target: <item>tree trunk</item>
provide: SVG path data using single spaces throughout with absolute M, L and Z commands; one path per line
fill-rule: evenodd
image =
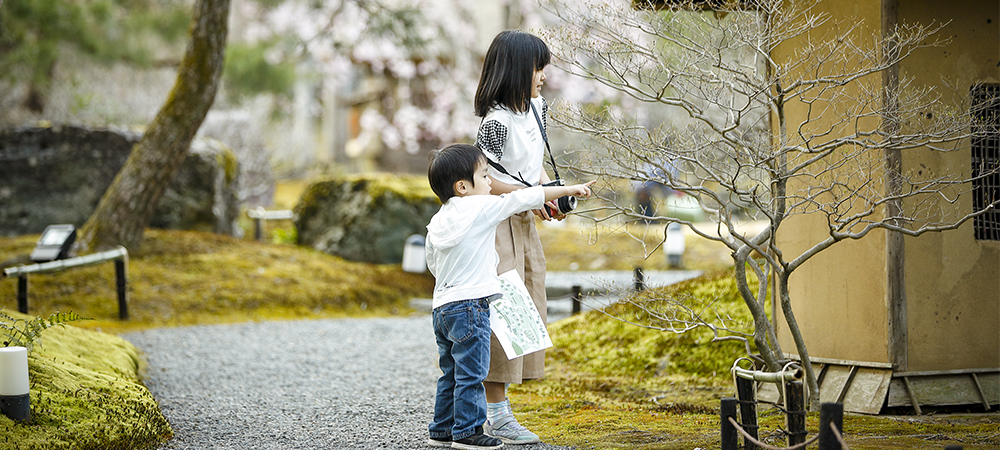
M 809 395 L 809 410 L 818 411 L 820 404 L 820 395 L 818 381 L 809 356 L 804 339 L 793 313 L 789 295 L 788 294 L 788 279 L 789 273 L 781 273 L 778 279 L 781 301 L 781 307 L 785 317 L 785 321 L 789 328 L 789 332 L 794 342 L 799 355 L 800 361 L 805 372 Z
M 771 324 L 762 305 L 758 303 L 757 298 L 750 289 L 746 269 L 747 258 L 745 255 L 749 252 L 734 252 L 734 277 L 737 283 L 737 287 L 754 320 L 754 341 L 761 358 L 771 371 L 777 371 L 781 369 L 780 361 L 783 357 L 778 350 L 777 342 L 769 339 L 775 335 L 771 328 Z
M 224 62 L 230 0 L 198 0 L 195 6 L 191 29 L 191 37 L 174 86 L 167 100 L 100 201 L 97 208 L 80 231 L 79 250 L 83 252 L 98 251 L 121 244 L 131 251 L 138 251 L 146 225 L 150 222 L 160 198 L 174 177 L 187 155 L 190 144 L 214 100 Z

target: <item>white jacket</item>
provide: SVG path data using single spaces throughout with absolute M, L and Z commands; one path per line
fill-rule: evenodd
M 433 309 L 452 302 L 480 298 L 501 292 L 497 269 L 499 259 L 495 246 L 496 228 L 500 222 L 515 214 L 534 209 L 540 209 L 544 203 L 544 192 L 540 186 L 519 190 L 499 196 L 491 195 L 474 195 L 450 198 L 432 218 L 427 228 L 428 232 L 425 247 L 428 268 L 436 280 L 433 296 Z

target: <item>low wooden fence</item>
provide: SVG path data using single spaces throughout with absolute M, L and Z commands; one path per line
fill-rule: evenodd
M 28 314 L 28 275 L 34 273 L 49 273 L 63 271 L 71 268 L 82 267 L 109 261 L 114 261 L 115 267 L 119 312 L 119 320 L 128 320 L 128 290 L 127 281 L 128 253 L 125 247 L 120 246 L 115 249 L 82 256 L 29 265 L 25 265 L 7 268 L 0 272 L 0 278 L 18 277 L 17 299 L 19 312 Z
M 781 372 L 763 372 L 739 367 L 740 361 L 749 361 L 746 357 L 736 361 L 731 369 L 736 387 L 737 397 L 727 397 L 720 400 L 721 450 L 755 450 L 759 449 L 778 450 L 795 450 L 804 449 L 813 444 L 818 444 L 819 450 L 850 450 L 843 436 L 843 403 L 822 403 L 820 410 L 819 427 L 817 435 L 807 439 L 808 434 L 805 427 L 806 414 L 804 388 L 802 381 L 803 371 L 793 363 L 786 365 Z M 760 441 L 757 420 L 756 382 L 772 382 L 781 384 L 784 403 L 783 411 L 786 416 L 786 425 L 787 447 L 772 446 Z M 962 445 L 948 445 L 944 450 L 962 450 Z M 742 436 L 743 446 L 739 445 Z

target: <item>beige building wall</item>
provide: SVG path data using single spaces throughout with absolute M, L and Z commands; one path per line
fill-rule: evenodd
M 811 356 L 823 358 L 888 363 L 887 338 L 887 315 L 885 281 L 885 244 L 884 233 L 872 233 L 861 241 L 843 241 L 813 257 L 791 275 L 789 289 L 792 307 Z M 817 215 L 798 215 L 783 223 L 778 238 L 787 258 L 791 255 L 798 255 L 829 236 L 826 219 Z M 861 1 L 825 1 L 818 4 L 813 11 L 834 14 L 838 17 L 857 17 L 865 21 L 855 34 L 858 39 L 864 39 L 881 30 L 879 2 Z M 779 340 L 785 352 L 798 353 L 782 319 L 778 319 Z M 805 38 L 790 41 L 773 55 L 778 61 L 788 61 L 788 55 L 800 49 Z M 805 104 L 790 104 L 788 114 L 790 127 L 797 125 L 807 112 Z M 830 126 L 832 120 L 815 120 L 812 129 L 817 130 Z M 815 38 L 821 36 L 825 30 L 820 30 L 807 37 Z M 878 127 L 874 122 L 867 127 Z M 870 81 L 880 83 L 880 78 Z
M 920 371 L 1000 367 L 1000 241 L 975 241 L 971 220 L 958 230 L 905 239 L 905 274 L 908 332 L 908 371 Z M 995 0 L 970 0 L 958 2 L 941 2 L 925 0 L 916 2 L 899 1 L 899 18 L 901 22 L 938 23 L 949 22 L 939 34 L 952 40 L 946 47 L 923 49 L 900 67 L 900 77 L 912 77 L 920 84 L 939 84 L 943 76 L 955 84 L 958 96 L 968 96 L 969 88 L 977 82 L 1000 83 L 1000 3 Z M 903 170 L 926 170 L 970 174 L 971 154 L 968 149 L 948 154 L 922 152 L 906 154 L 903 159 Z M 961 213 L 972 211 L 971 198 L 967 197 L 956 206 Z
M 1000 367 L 1000 241 L 974 241 L 971 222 L 958 230 L 904 239 L 904 287 L 906 298 L 908 371 L 921 371 Z M 889 311 L 886 234 L 878 230 L 859 241 L 842 242 L 816 256 L 791 275 L 789 290 L 793 308 L 812 357 L 884 363 L 892 362 L 889 355 Z M 899 22 L 951 22 L 939 35 L 953 39 L 949 46 L 922 50 L 899 69 L 901 77 L 915 77 L 919 84 L 939 85 L 943 75 L 961 86 L 959 95 L 966 95 L 973 81 L 997 83 L 999 48 L 998 1 L 978 0 L 963 2 L 939 2 L 925 0 L 899 3 Z M 831 13 L 836 20 L 862 21 L 857 36 L 881 34 L 882 2 L 850 0 L 829 0 L 818 3 L 817 10 Z M 819 217 L 797 216 L 784 223 L 777 238 L 788 254 L 798 254 L 827 235 L 827 223 Z M 970 173 L 970 152 L 967 148 L 944 156 L 927 151 L 904 153 L 903 170 Z M 779 340 L 785 352 L 796 353 L 794 343 L 779 319 Z M 787 47 L 779 48 L 774 57 L 785 62 L 800 42 L 790 42 Z M 803 106 L 789 109 L 790 123 L 797 123 L 805 113 Z M 956 206 L 965 213 L 971 211 L 971 198 L 966 198 Z

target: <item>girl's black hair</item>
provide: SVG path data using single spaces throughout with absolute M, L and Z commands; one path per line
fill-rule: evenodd
M 428 177 L 431 188 L 443 204 L 455 196 L 454 187 L 455 183 L 461 180 L 467 180 L 475 187 L 475 172 L 480 164 L 486 164 L 486 155 L 476 147 L 468 144 L 453 144 L 431 154 L 432 159 L 428 171 Z
M 491 43 L 485 59 L 475 99 L 475 115 L 482 118 L 497 104 L 517 112 L 529 111 L 534 71 L 542 69 L 550 63 L 550 53 L 546 44 L 539 38 L 531 34 L 517 30 L 507 30 L 498 34 Z

